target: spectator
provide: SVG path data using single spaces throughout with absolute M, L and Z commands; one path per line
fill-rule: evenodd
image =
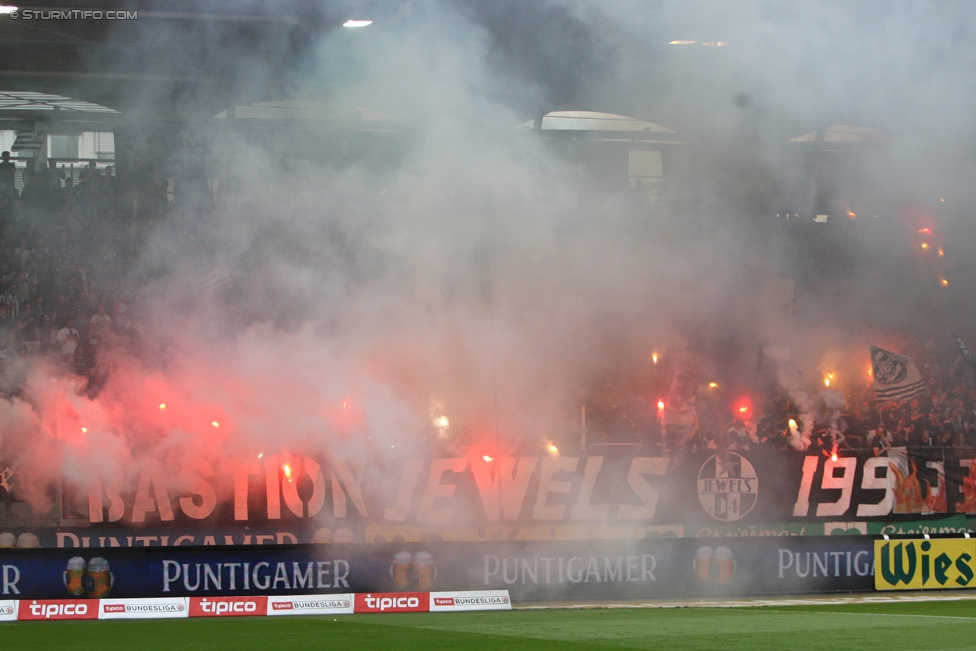
M 872 440 L 871 447 L 874 457 L 884 456 L 888 456 L 888 453 L 892 446 L 887 437 L 887 436 L 880 435 L 874 437 Z
M 28 355 L 36 355 L 40 349 L 39 332 L 37 319 L 33 313 L 30 302 L 26 301 L 23 305 L 19 315 L 16 320 L 17 342 L 26 346 Z
M 56 342 L 59 347 L 62 360 L 69 364 L 74 363 L 74 358 L 80 339 L 80 335 L 77 329 L 76 330 L 67 318 L 61 328 L 57 331 L 56 338 Z
M 44 354 L 57 353 L 58 347 L 57 337 L 59 329 L 52 318 L 51 314 L 46 313 L 41 316 L 40 330 L 39 334 L 40 340 L 40 353 Z
M 18 302 L 21 304 L 30 300 L 33 294 L 33 284 L 30 280 L 26 271 L 22 270 L 18 272 L 14 286 L 14 292 L 18 298 Z
M 7 304 L 3 303 L 0 306 L 0 334 L 9 338 L 12 335 L 14 323 L 12 315 Z
M 10 151 L 3 151 L 0 155 L 0 194 L 10 193 L 16 195 L 15 184 L 16 164 L 10 160 Z
M 112 317 L 105 313 L 105 302 L 98 303 L 97 314 L 92 315 L 89 323 L 88 332 L 89 342 L 94 345 L 98 345 L 109 333 L 112 323 Z

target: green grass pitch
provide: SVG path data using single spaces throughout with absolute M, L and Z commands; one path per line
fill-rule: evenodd
M 733 651 L 803 649 L 892 651 L 898 649 L 951 651 L 976 649 L 976 600 L 732 608 L 538 610 L 517 610 L 512 612 L 341 616 L 337 617 L 280 617 L 137 621 L 109 621 L 15 623 L 0 625 L 0 647 L 3 651 L 52 649 L 145 650 L 193 649 L 238 651 L 263 650 L 352 649 L 409 651 L 414 650 L 565 650 L 658 649 L 670 651 L 717 649 Z

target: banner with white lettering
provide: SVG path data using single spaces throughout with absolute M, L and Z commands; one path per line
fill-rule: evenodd
M 132 474 L 63 484 L 48 491 L 57 501 L 41 514 L 26 503 L 17 504 L 30 480 L 0 461 L 0 501 L 11 503 L 0 526 L 0 546 L 81 548 L 280 545 L 319 542 L 360 543 L 439 540 L 448 541 L 622 539 L 678 537 L 856 534 L 908 531 L 971 532 L 976 509 L 976 448 L 909 447 L 892 449 L 877 457 L 872 450 L 842 451 L 835 457 L 812 451 L 716 451 L 671 457 L 631 455 L 411 458 L 381 472 L 360 461 L 270 456 L 260 459 L 196 459 L 176 468 L 153 459 L 134 464 Z

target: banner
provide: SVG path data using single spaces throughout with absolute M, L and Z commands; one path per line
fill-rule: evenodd
M 673 457 L 618 455 L 543 456 L 407 459 L 381 473 L 360 462 L 302 458 L 195 460 L 173 469 L 155 460 L 145 462 L 130 476 L 103 481 L 95 476 L 84 486 L 65 484 L 48 492 L 59 500 L 48 512 L 36 513 L 19 496 L 20 475 L 0 462 L 0 506 L 6 515 L 0 523 L 0 546 L 83 548 L 273 545 L 330 542 L 564 540 L 892 533 L 907 527 L 930 526 L 933 531 L 972 531 L 976 509 L 976 448 L 907 447 L 891 449 L 888 456 L 875 457 L 871 450 L 844 451 L 835 459 L 820 453 L 765 450 L 706 452 Z
M 976 585 L 976 540 L 967 538 L 953 539 L 925 540 L 875 540 L 875 562 L 877 570 L 875 576 L 875 587 L 879 590 L 906 590 L 962 588 L 970 588 Z
M 350 594 L 332 594 L 334 595 L 286 596 L 273 596 L 268 598 L 268 616 L 301 615 L 321 615 L 350 614 L 354 612 L 354 596 Z
M 16 621 L 18 616 L 18 611 L 19 601 L 13 600 L 0 600 L 0 622 L 12 621 Z
M 508 590 L 494 590 L 492 591 L 469 591 L 435 592 L 430 593 L 430 612 L 448 612 L 498 610 L 511 610 L 511 602 Z
M 185 618 L 190 616 L 186 598 L 159 597 L 152 599 L 99 599 L 98 619 L 148 619 L 171 618 Z
M 873 539 L 865 537 L 818 537 L 699 539 L 650 539 L 630 541 L 459 542 L 305 545 L 223 548 L 186 547 L 97 549 L 95 557 L 77 555 L 80 550 L 0 550 L 4 599 L 37 600 L 73 600 L 89 606 L 68 611 L 39 608 L 38 617 L 98 617 L 97 598 L 115 606 L 111 613 L 121 615 L 127 599 L 152 598 L 154 607 L 182 617 L 177 599 L 189 598 L 188 616 L 233 616 L 266 613 L 274 615 L 307 612 L 403 612 L 434 610 L 461 610 L 488 605 L 508 607 L 498 591 L 508 591 L 512 599 L 523 601 L 561 601 L 736 596 L 870 590 L 874 587 Z

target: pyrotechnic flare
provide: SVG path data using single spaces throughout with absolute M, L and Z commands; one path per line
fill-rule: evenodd
M 793 419 L 789 419 L 788 423 L 790 432 L 789 437 L 789 443 L 791 447 L 798 449 L 802 446 L 802 438 L 799 431 L 797 422 Z

